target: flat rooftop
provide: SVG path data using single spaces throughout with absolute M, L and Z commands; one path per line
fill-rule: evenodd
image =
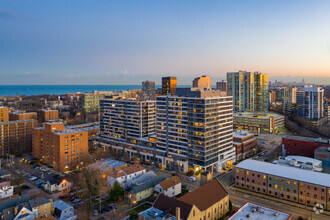
M 232 137 L 241 138 L 247 137 L 253 135 L 254 135 L 254 134 L 246 132 L 247 131 L 238 131 L 232 135 L 234 136 Z
M 330 147 L 323 147 L 325 146 L 321 147 L 323 146 L 319 147 L 315 150 L 319 151 L 326 152 L 330 154 Z
M 294 140 L 305 141 L 316 143 L 330 144 L 330 139 L 315 138 L 302 136 L 292 136 L 283 138 L 284 139 Z
M 291 167 L 285 167 L 285 168 L 281 165 L 270 163 L 255 160 L 249 159 L 243 161 L 236 166 L 236 168 L 239 168 L 258 172 L 286 178 L 288 179 L 300 181 L 317 185 L 323 186 L 330 187 L 330 174 L 321 173 L 308 170 L 299 169 Z
M 270 208 L 255 204 L 251 203 L 247 203 L 239 209 L 235 214 L 228 219 L 229 220 L 259 220 L 263 219 L 272 220 L 287 220 L 290 218 L 291 214 L 290 214 L 276 210 Z
M 322 164 L 322 160 L 321 162 L 320 160 L 308 157 L 301 156 L 289 155 L 285 157 L 288 159 L 286 160 L 294 160 L 294 159 L 301 162 L 306 163 L 312 163 L 316 166 L 320 166 Z
M 267 119 L 268 121 L 269 117 L 271 117 L 272 116 L 276 118 L 280 118 L 283 117 L 284 119 L 284 115 L 279 114 L 271 112 L 264 112 L 260 113 L 259 111 L 259 113 L 255 112 L 238 112 L 233 114 L 234 117 L 241 117 L 250 118 Z

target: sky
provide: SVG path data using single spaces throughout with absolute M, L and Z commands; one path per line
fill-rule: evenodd
M 198 0 L 88 0 L 11 0 L 0 0 L 0 85 L 29 84 L 48 85 L 53 84 L 100 84 L 104 85 L 127 84 L 139 84 L 144 80 L 153 80 L 160 84 L 162 76 L 174 75 L 178 77 L 178 83 L 184 85 L 190 84 L 194 77 L 207 74 L 212 77 L 213 82 L 227 78 L 225 73 L 239 70 L 258 71 L 269 74 L 269 80 L 300 81 L 304 78 L 307 82 L 325 83 L 330 84 L 330 1 L 261 0 Z

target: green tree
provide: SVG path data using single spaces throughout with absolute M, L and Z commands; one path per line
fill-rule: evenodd
M 124 197 L 124 191 L 123 187 L 121 187 L 119 183 L 116 181 L 113 186 L 109 193 L 110 199 L 111 201 L 116 202 L 119 200 Z

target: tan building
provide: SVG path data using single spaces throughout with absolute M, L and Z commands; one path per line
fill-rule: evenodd
M 46 123 L 45 127 L 35 128 L 33 131 L 33 146 L 32 153 L 34 157 L 41 158 L 43 162 L 49 165 L 53 166 L 54 169 L 60 172 L 64 172 L 76 169 L 84 165 L 83 162 L 88 156 L 88 132 L 83 130 L 77 129 L 71 129 L 65 128 L 63 123 Z
M 211 90 L 211 85 L 212 87 L 211 80 L 210 76 L 204 75 L 200 77 L 197 77 L 194 79 L 192 84 L 193 88 L 198 88 L 200 90 Z
M 5 122 L 9 121 L 9 109 L 6 107 L 0 107 L 0 122 Z
M 40 122 L 44 122 L 54 120 L 58 120 L 59 118 L 59 114 L 58 110 L 46 109 L 40 109 L 38 112 L 38 119 Z
M 35 112 L 16 111 L 14 112 L 9 112 L 9 121 L 13 121 L 30 120 L 37 120 L 37 113 Z
M 223 215 L 229 211 L 229 197 L 228 193 L 218 180 L 216 178 L 211 181 L 207 183 L 193 191 L 188 193 L 177 199 L 170 198 L 162 194 L 159 195 L 151 208 L 139 214 L 142 216 L 146 219 L 157 219 L 148 213 L 152 212 L 156 212 L 161 215 L 176 216 L 176 219 L 191 220 L 212 220 L 221 218 Z

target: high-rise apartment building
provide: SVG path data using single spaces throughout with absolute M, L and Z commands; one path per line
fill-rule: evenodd
M 162 77 L 162 95 L 167 95 L 169 94 L 174 95 L 176 94 L 177 82 L 177 78 L 172 76 L 168 77 Z
M 209 76 L 205 75 L 204 75 L 200 77 L 196 77 L 193 81 L 192 84 L 193 88 L 198 88 L 200 90 L 211 90 L 212 86 L 211 79 Z
M 102 136 L 122 139 L 133 138 L 144 138 L 154 134 L 155 132 L 156 112 L 155 101 L 147 101 L 125 100 L 101 99 L 100 102 L 100 132 Z
M 38 120 L 22 120 L 20 121 L 14 121 L 0 122 L 0 152 L 1 156 L 5 156 L 7 154 L 21 155 L 27 153 L 31 153 L 32 149 L 32 132 L 33 128 L 38 126 Z
M 189 162 L 189 166 L 197 169 L 201 168 L 211 170 L 219 170 L 235 161 L 235 149 L 232 144 L 233 138 L 233 120 L 232 97 L 226 96 L 220 96 L 220 91 L 204 91 L 200 90 L 177 88 L 177 96 L 161 96 L 157 97 L 157 117 L 156 132 L 158 141 L 157 144 L 157 150 L 162 152 L 169 157 L 178 158 L 186 158 Z
M 264 111 L 262 112 L 268 111 L 269 94 L 268 93 L 268 76 L 269 75 L 257 72 L 252 72 L 241 71 L 237 72 L 231 72 L 227 73 L 227 96 L 233 96 L 234 111 Z
M 222 91 L 226 91 L 227 84 L 225 80 L 223 80 L 219 82 L 216 82 L 216 90 Z
M 113 92 L 109 91 L 99 92 L 101 91 L 94 91 L 91 93 L 84 93 L 82 96 L 82 106 L 83 110 L 87 113 L 91 113 L 96 112 L 99 110 L 99 100 L 105 98 L 105 96 L 109 95 L 113 95 Z
M 9 109 L 6 107 L 0 107 L 0 155 L 5 156 L 6 154 L 10 154 L 21 155 L 25 153 L 31 153 L 32 147 L 32 129 L 38 126 L 38 121 L 29 118 L 28 116 L 31 116 L 31 114 L 24 115 L 22 116 L 23 120 L 19 120 L 21 116 L 17 116 L 17 120 L 9 121 L 10 117 L 9 116 Z M 27 117 L 27 120 L 23 119 Z
M 297 113 L 299 116 L 306 117 L 310 119 L 319 119 L 323 117 L 324 117 L 324 91 L 325 90 L 320 87 L 305 87 L 300 90 L 297 91 Z
M 5 122 L 9 121 L 9 109 L 6 107 L 4 107 L 0 106 L 0 122 Z
M 142 92 L 150 96 L 154 96 L 155 94 L 155 82 L 147 80 L 147 81 L 142 82 Z
M 64 172 L 76 169 L 80 167 L 84 166 L 84 162 L 88 156 L 88 131 L 81 129 L 71 129 L 65 128 L 63 123 L 59 122 L 45 123 L 45 127 L 41 127 L 33 129 L 33 147 L 32 152 L 33 156 L 37 158 L 41 158 L 43 163 L 45 163 L 51 166 L 56 170 L 60 172 Z
M 38 112 L 38 119 L 40 122 L 44 122 L 48 121 L 57 120 L 59 119 L 59 114 L 58 110 L 46 109 L 40 109 Z

